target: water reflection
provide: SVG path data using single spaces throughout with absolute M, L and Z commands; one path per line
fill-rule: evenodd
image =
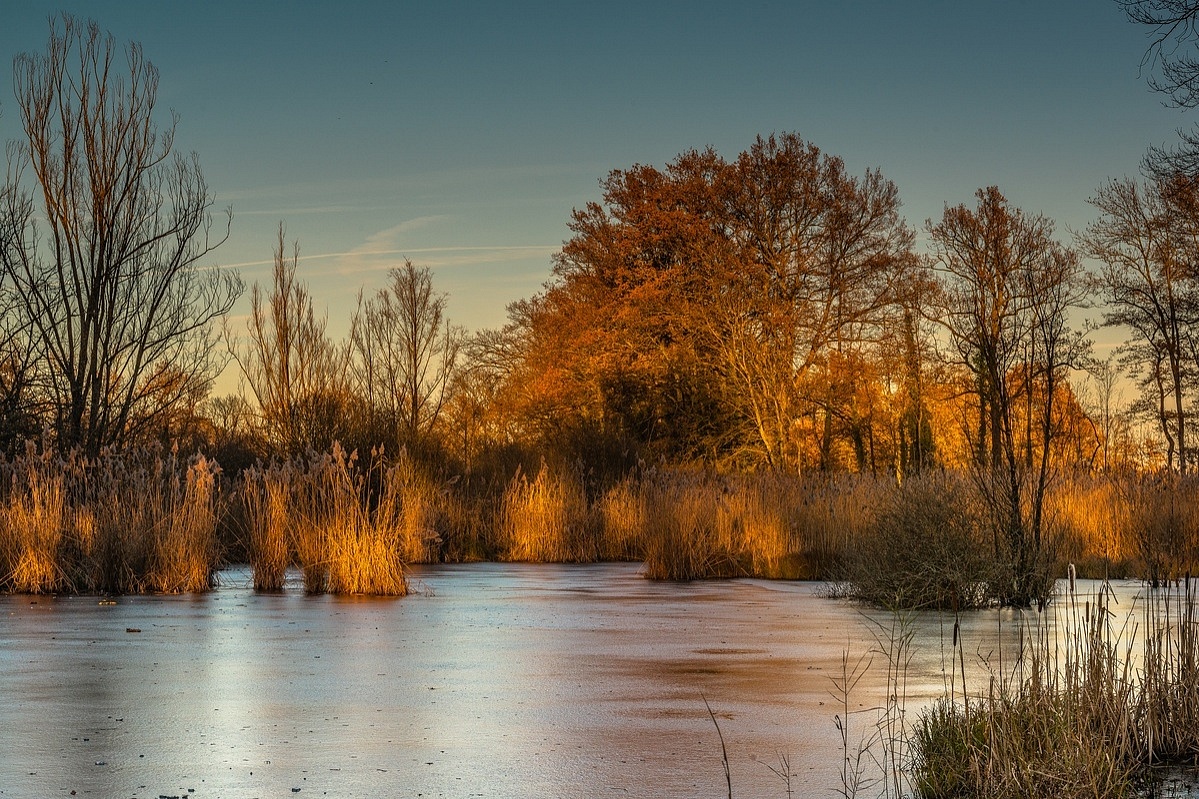
M 305 596 L 295 587 L 279 595 L 255 595 L 244 572 L 230 572 L 220 590 L 206 597 L 131 597 L 103 607 L 93 598 L 0 597 L 0 796 L 99 795 L 278 796 L 293 788 L 336 795 L 470 796 L 724 795 L 719 743 L 703 702 L 706 697 L 722 726 L 739 795 L 784 796 L 784 784 L 769 768 L 788 755 L 798 796 L 834 788 L 840 756 L 831 681 L 847 656 L 874 658 L 870 672 L 851 698 L 853 730 L 866 731 L 885 694 L 885 658 L 877 652 L 891 637 L 896 618 L 823 597 L 820 585 L 747 580 L 692 584 L 651 583 L 640 578 L 636 565 L 552 566 L 474 564 L 425 568 L 415 574 L 424 591 L 400 600 L 354 600 Z M 952 667 L 953 615 L 924 613 L 905 620 L 912 643 L 905 687 L 910 714 L 961 677 Z M 1051 621 L 1032 613 L 985 611 L 960 617 L 967 685 L 983 687 L 990 674 L 1017 651 L 1021 634 Z M 1122 607 L 1132 609 L 1141 589 L 1133 583 L 1116 588 Z

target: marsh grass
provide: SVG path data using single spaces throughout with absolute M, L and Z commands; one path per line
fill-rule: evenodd
M 1113 472 L 1105 475 L 1083 473 L 1064 476 L 1053 485 L 1047 499 L 1047 510 L 1057 532 L 1059 561 L 1077 563 L 1079 574 L 1088 577 L 1142 577 L 1155 586 L 1199 570 L 1199 480 L 1193 477 Z
M 505 489 L 498 521 L 502 551 L 504 560 L 527 562 L 592 562 L 598 559 L 598 549 L 592 516 L 580 475 L 572 473 L 554 473 L 544 463 L 535 476 L 531 478 L 519 471 Z
M 921 716 L 912 733 L 910 778 L 917 795 L 926 799 L 945 797 L 1128 797 L 1147 794 L 1161 768 L 1193 769 L 1199 766 L 1199 641 L 1196 634 L 1196 592 L 1189 581 L 1180 589 L 1150 589 L 1142 607 L 1121 617 L 1113 610 L 1111 590 L 1105 587 L 1095 598 L 1078 598 L 1071 588 L 1065 602 L 1035 627 L 1028 625 L 1015 668 L 1009 674 L 992 674 L 982 694 L 951 690 Z
M 249 535 L 249 551 L 255 587 L 260 590 L 280 590 L 287 565 L 299 566 L 306 593 L 366 594 L 399 596 L 407 593 L 403 554 L 416 537 L 423 542 L 430 536 L 424 527 L 414 531 L 412 525 L 426 523 L 426 513 L 415 506 L 420 499 L 411 487 L 414 482 L 412 469 L 401 461 L 389 466 L 379 457 L 369 469 L 361 468 L 355 455 L 334 444 L 332 451 L 248 471 L 243 486 Z
M 893 490 L 888 481 L 865 477 L 811 478 L 777 474 L 759 475 L 724 475 L 701 472 L 661 471 L 643 476 L 639 488 L 645 574 L 654 579 L 683 580 L 743 576 L 782 578 L 823 578 L 874 522 L 880 502 Z
M 93 459 L 76 452 L 60 455 L 31 443 L 22 454 L 0 463 L 0 589 L 29 593 L 68 592 L 196 592 L 211 588 L 219 556 L 216 535 L 220 498 L 217 464 L 200 456 L 186 462 L 173 452 L 146 450 L 123 453 L 105 452 Z
M 284 466 L 277 465 L 252 467 L 244 471 L 239 487 L 248 529 L 247 553 L 251 568 L 253 586 L 256 591 L 275 592 L 282 591 L 285 583 L 286 571 L 292 560 L 288 526 L 291 517 L 289 474 Z

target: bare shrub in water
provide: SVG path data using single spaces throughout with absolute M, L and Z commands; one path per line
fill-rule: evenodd
M 968 608 L 991 604 L 995 599 L 995 581 L 1003 577 L 998 565 L 990 555 L 983 533 L 982 517 L 977 498 L 965 482 L 942 474 L 909 479 L 880 509 L 872 529 L 859 534 L 853 546 L 846 549 L 842 579 L 835 590 L 838 594 L 888 608 Z

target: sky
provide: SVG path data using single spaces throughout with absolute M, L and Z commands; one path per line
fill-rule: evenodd
M 1147 86 L 1142 63 L 1149 32 L 1127 22 L 1114 0 L 883 1 L 514 3 L 197 0 L 182 2 L 20 0 L 6 5 L 0 30 L 0 140 L 21 136 L 11 88 L 12 55 L 45 50 L 49 18 L 61 11 L 95 19 L 120 41 L 138 41 L 160 72 L 159 108 L 178 112 L 177 149 L 197 153 L 218 208 L 233 207 L 233 231 L 209 262 L 237 268 L 247 283 L 267 283 L 279 223 L 301 250 L 300 275 L 329 316 L 330 333 L 344 335 L 360 287 L 370 295 L 405 258 L 430 268 L 454 321 L 474 331 L 504 324 L 507 304 L 535 293 L 551 276 L 552 255 L 568 237 L 571 210 L 600 199 L 599 181 L 610 171 L 640 164 L 664 165 L 682 151 L 710 146 L 732 159 L 760 134 L 795 131 L 858 173 L 878 167 L 899 189 L 908 223 L 919 230 L 949 204 L 972 203 L 977 188 L 997 184 L 1015 206 L 1051 217 L 1064 241 L 1095 218 L 1087 201 L 1107 178 L 1135 175 L 1147 146 L 1172 142 L 1177 129 L 1199 121 L 1199 113 L 1169 108 Z

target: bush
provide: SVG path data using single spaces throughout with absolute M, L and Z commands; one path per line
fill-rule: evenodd
M 927 608 L 960 609 L 990 605 L 996 600 L 995 586 L 1003 573 L 983 536 L 982 516 L 976 495 L 965 482 L 942 474 L 909 479 L 899 490 L 883 501 L 874 526 L 861 534 L 854 547 L 846 549 L 835 593 L 887 608 Z

